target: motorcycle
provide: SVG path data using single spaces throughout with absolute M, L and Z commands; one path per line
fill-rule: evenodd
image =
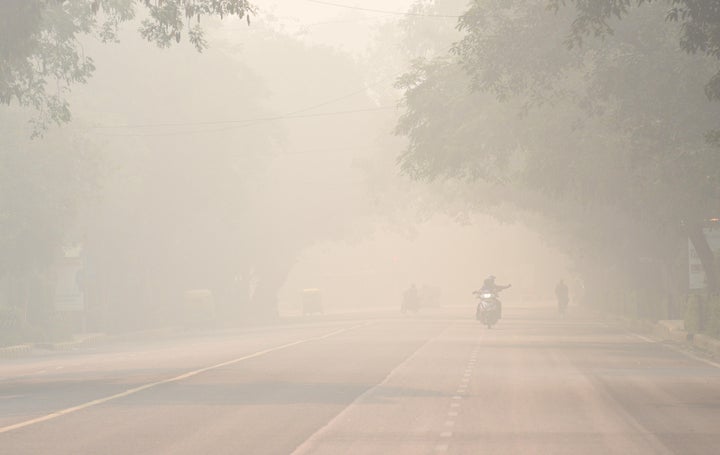
M 498 292 L 493 292 L 485 290 L 480 290 L 473 293 L 475 295 L 479 298 L 479 301 L 476 310 L 476 320 L 480 321 L 489 328 L 496 324 L 500 318 L 500 303 L 498 297 Z

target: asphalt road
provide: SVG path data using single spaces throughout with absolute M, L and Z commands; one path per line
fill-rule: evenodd
M 388 314 L 323 317 L 277 327 L 178 336 L 150 342 L 128 342 L 62 353 L 39 353 L 20 359 L 0 359 L 0 454 L 596 454 L 714 454 L 720 452 L 720 365 L 674 346 L 631 333 L 588 316 L 557 317 L 550 307 L 519 306 L 506 302 L 506 318 L 491 331 L 472 321 L 472 307 L 429 310 L 412 317 Z

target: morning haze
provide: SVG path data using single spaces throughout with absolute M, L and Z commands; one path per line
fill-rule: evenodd
M 0 0 L 0 452 L 17 454 L 172 453 L 282 454 L 713 453 L 720 439 L 710 411 L 720 395 L 720 271 L 720 156 L 718 152 L 720 16 L 714 1 L 515 0 Z

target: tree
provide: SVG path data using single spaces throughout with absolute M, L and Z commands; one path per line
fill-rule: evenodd
M 662 281 L 659 277 L 676 262 L 683 221 L 696 218 L 714 206 L 719 181 L 717 152 L 705 144 L 703 137 L 719 110 L 702 98 L 702 83 L 714 71 L 710 60 L 677 53 L 673 28 L 656 26 L 665 19 L 659 5 L 652 5 L 615 29 L 615 35 L 571 49 L 561 46 L 573 21 L 572 11 L 562 9 L 555 16 L 546 13 L 544 1 L 487 1 L 471 6 L 458 24 L 466 34 L 446 58 L 419 64 L 399 81 L 408 110 L 398 125 L 398 132 L 408 136 L 411 143 L 400 159 L 404 171 L 420 179 L 457 178 L 488 181 L 504 189 L 503 197 L 521 208 L 543 214 L 557 232 L 553 237 L 579 262 L 596 264 L 585 274 L 598 276 L 601 268 L 612 274 L 606 281 L 649 288 Z M 641 279 L 637 272 L 652 270 L 655 279 Z
M 577 10 L 577 15 L 573 23 L 571 34 L 568 39 L 568 43 L 581 45 L 587 35 L 602 37 L 613 33 L 612 19 L 621 19 L 629 15 L 634 8 L 653 3 L 664 3 L 668 6 L 665 17 L 667 22 L 679 23 L 681 32 L 678 41 L 683 50 L 691 54 L 701 53 L 715 59 L 720 59 L 720 6 L 713 0 L 599 0 L 590 2 L 579 0 L 551 0 L 550 7 L 556 11 L 568 3 L 574 4 Z M 706 86 L 706 92 L 709 98 L 716 100 L 720 99 L 720 70 L 711 77 Z
M 199 21 L 202 16 L 234 14 L 244 18 L 254 10 L 245 0 L 197 1 L 175 0 L 9 0 L 0 3 L 0 110 L 2 130 L 0 137 L 0 297 L 0 304 L 23 308 L 31 323 L 36 324 L 52 315 L 52 268 L 67 242 L 87 240 L 87 204 L 91 193 L 98 193 L 99 146 L 76 137 L 66 130 L 48 131 L 49 123 L 61 124 L 70 120 L 69 98 L 72 87 L 86 84 L 95 71 L 95 62 L 84 52 L 88 46 L 86 35 L 93 35 L 103 42 L 117 40 L 120 25 L 136 18 L 136 8 L 146 9 L 147 16 L 140 24 L 139 34 L 146 40 L 164 48 L 180 40 L 186 27 L 189 40 L 199 52 L 207 46 Z M 20 124 L 29 120 L 33 124 L 30 132 Z M 45 135 L 41 140 L 29 141 L 27 137 Z M 35 118 L 29 118 L 27 111 L 34 112 Z
M 39 135 L 51 124 L 67 123 L 71 117 L 67 95 L 73 85 L 86 83 L 95 68 L 92 58 L 85 54 L 79 38 L 84 35 L 95 35 L 104 42 L 117 40 L 118 26 L 135 18 L 138 5 L 144 7 L 149 15 L 142 20 L 139 32 L 143 38 L 161 47 L 167 47 L 180 40 L 186 27 L 188 39 L 200 52 L 208 46 L 199 22 L 202 16 L 236 16 L 248 19 L 254 9 L 247 0 L 8 0 L 0 3 L 0 73 L 0 103 L 7 105 L 13 103 L 36 110 L 34 135 Z
M 48 134 L 44 143 L 29 140 L 22 116 L 0 111 L 0 307 L 13 308 L 22 315 L 23 322 L 36 326 L 48 325 L 53 309 L 51 295 L 51 268 L 58 256 L 62 255 L 61 247 L 73 240 L 80 206 L 96 188 L 98 160 L 90 156 L 91 146 L 62 131 L 54 131 Z
M 720 58 L 720 6 L 713 0 L 694 1 L 690 0 L 665 0 L 665 4 L 669 5 L 665 17 L 667 22 L 680 23 L 679 45 L 688 54 L 704 54 L 716 60 Z M 630 14 L 633 7 L 638 7 L 655 2 L 659 4 L 659 0 L 605 0 L 590 2 L 571 0 L 577 10 L 577 17 L 573 23 L 572 32 L 567 42 L 571 45 L 582 45 L 585 37 L 591 35 L 602 37 L 614 33 L 614 28 L 609 21 L 613 18 L 619 20 Z M 685 221 L 686 232 L 699 255 L 708 279 L 708 288 L 712 293 L 720 291 L 720 275 L 717 269 L 713 255 L 702 232 L 703 220 L 709 218 L 710 210 L 717 210 L 716 206 L 709 210 Z M 715 101 L 720 100 L 720 70 L 716 70 L 705 85 L 705 92 L 708 98 Z M 716 129 L 706 135 L 710 142 L 720 146 L 720 134 Z M 565 0 L 552 0 L 551 7 L 556 11 L 567 4 Z
M 115 128 L 88 128 L 89 134 L 104 145 L 108 172 L 103 176 L 101 200 L 87 215 L 87 252 L 95 269 L 91 324 L 98 330 L 120 330 L 173 323 L 179 315 L 183 292 L 190 289 L 211 289 L 224 323 L 278 317 L 278 293 L 298 257 L 308 246 L 353 232 L 366 212 L 359 202 L 358 176 L 352 160 L 378 129 L 388 125 L 365 113 L 334 115 L 334 110 L 362 110 L 374 106 L 363 90 L 362 74 L 351 57 L 326 47 L 312 46 L 259 25 L 247 32 L 242 49 L 220 42 L 200 56 L 189 48 L 176 47 L 161 53 L 131 36 L 116 50 L 96 51 L 98 67 L 94 79 L 74 92 L 72 100 L 78 126 L 87 118 Z M 132 56 L 138 64 L 137 71 L 122 73 L 123 62 Z M 341 106 L 318 104 L 349 92 Z M 304 118 L 283 113 L 301 109 L 309 116 Z M 243 120 L 287 117 L 286 121 Z

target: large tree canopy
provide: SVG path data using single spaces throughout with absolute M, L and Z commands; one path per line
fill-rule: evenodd
M 69 121 L 71 116 L 66 95 L 74 84 L 86 82 L 95 69 L 91 56 L 86 55 L 79 39 L 84 35 L 94 35 L 105 42 L 117 40 L 118 26 L 136 18 L 138 8 L 144 8 L 139 33 L 147 40 L 161 47 L 166 47 L 180 41 L 185 31 L 190 42 L 201 52 L 207 45 L 200 24 L 201 16 L 235 16 L 248 19 L 253 10 L 248 0 L 7 0 L 0 3 L 0 103 L 8 105 L 13 103 L 36 110 L 35 133 L 39 134 L 51 123 L 59 124 Z
M 487 181 L 504 190 L 495 193 L 524 209 L 542 214 L 558 245 L 571 255 L 588 278 L 604 275 L 615 282 L 629 278 L 630 284 L 667 282 L 662 279 L 677 262 L 681 242 L 688 231 L 699 232 L 700 221 L 716 211 L 720 163 L 717 150 L 706 143 L 703 135 L 714 127 L 720 108 L 706 99 L 702 87 L 717 69 L 715 59 L 683 53 L 676 44 L 684 29 L 666 23 L 667 9 L 657 1 L 614 25 L 613 34 L 570 48 L 563 46 L 588 2 L 583 2 L 580 9 L 565 8 L 552 15 L 545 0 L 485 0 L 474 3 L 458 24 L 465 35 L 446 57 L 419 63 L 399 80 L 407 109 L 396 130 L 409 138 L 409 146 L 399 160 L 404 171 L 418 179 L 457 178 Z
M 720 60 L 720 4 L 714 0 L 554 0 L 550 0 L 550 7 L 556 11 L 568 4 L 572 4 L 576 7 L 577 15 L 572 25 L 572 31 L 567 42 L 571 44 L 582 44 L 586 36 L 602 37 L 614 33 L 613 19 L 622 19 L 631 13 L 634 8 L 653 3 L 666 3 L 665 16 L 666 21 L 680 23 L 679 45 L 690 54 L 701 53 Z M 713 99 L 720 99 L 720 71 L 717 71 L 706 86 L 706 94 Z

